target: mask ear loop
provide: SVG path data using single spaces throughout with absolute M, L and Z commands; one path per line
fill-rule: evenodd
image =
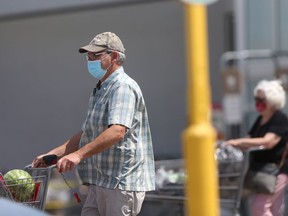
M 106 52 L 108 54 L 113 54 L 111 53 L 116 52 L 118 55 L 116 61 L 118 63 L 121 65 L 123 64 L 126 58 L 126 55 L 123 53 L 122 52 L 110 49 L 107 47 Z
M 107 54 L 108 54 L 105 58 L 101 59 L 101 61 L 106 58 L 110 56 L 112 53 L 111 51 L 107 50 L 106 49 Z M 109 69 L 113 64 L 112 62 L 107 68 L 106 70 L 105 68 L 106 74 Z

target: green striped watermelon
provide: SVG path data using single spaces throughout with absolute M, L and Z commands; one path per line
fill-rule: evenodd
M 17 169 L 16 169 L 8 171 L 3 177 L 11 193 L 14 200 L 20 202 L 26 202 L 30 201 L 33 197 L 34 187 L 35 189 L 35 184 L 30 174 L 27 172 L 23 170 Z

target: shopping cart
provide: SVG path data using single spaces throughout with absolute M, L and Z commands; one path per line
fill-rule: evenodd
M 184 170 L 184 159 L 171 159 L 169 160 L 161 160 L 155 161 L 156 187 L 156 191 L 150 191 L 146 193 L 144 207 L 141 211 L 144 215 L 161 216 L 159 215 L 176 216 L 181 216 L 185 215 L 184 210 L 184 203 L 185 199 L 184 190 L 184 184 L 186 176 Z M 151 212 L 149 205 L 156 209 Z M 145 208 L 147 205 L 147 210 Z M 145 215 L 145 211 L 147 212 Z
M 21 203 L 24 205 L 44 211 L 48 185 L 51 175 L 53 169 L 56 168 L 57 156 L 55 155 L 49 155 L 42 157 L 47 167 L 33 168 L 32 165 L 28 165 L 23 169 L 30 174 L 31 178 L 25 178 L 9 180 L 5 180 L 2 174 L 0 172 L 0 197 L 4 197 L 16 202 Z M 25 195 L 27 188 L 31 189 L 32 193 Z
M 27 172 L 33 177 L 31 178 L 23 178 L 15 180 L 5 181 L 1 173 L 0 174 L 0 197 L 4 197 L 16 202 L 21 203 L 24 205 L 44 211 L 47 192 L 48 187 L 48 183 L 50 179 L 52 170 L 57 166 L 53 165 L 43 168 L 33 168 L 30 164 L 23 169 Z M 33 188 L 33 192 L 27 196 L 23 196 L 26 187 Z
M 32 165 L 28 165 L 23 169 L 31 175 L 31 178 L 23 178 L 11 181 L 5 180 L 0 171 L 0 197 L 4 197 L 27 206 L 44 211 L 45 209 L 46 200 L 48 188 L 48 184 L 53 170 L 56 168 L 57 160 L 57 156 L 53 154 L 51 155 L 47 155 L 43 157 L 43 160 L 46 166 L 46 167 L 37 168 L 33 168 Z M 69 190 L 70 190 L 74 197 L 76 202 L 82 207 L 81 200 L 77 192 L 75 192 L 70 184 L 66 179 L 63 173 L 60 173 L 64 182 Z M 23 191 L 28 187 L 33 189 L 33 193 L 29 193 L 29 197 L 23 195 Z
M 250 158 L 250 154 L 255 151 L 260 151 L 265 148 L 262 146 L 254 147 L 250 147 L 248 150 L 242 151 L 229 145 L 225 145 L 225 143 L 221 143 L 219 146 L 224 157 L 218 154 L 216 157 L 218 161 L 219 185 L 220 197 L 221 203 L 223 207 L 229 207 L 234 210 L 233 216 L 240 216 L 240 213 L 239 213 L 241 201 L 252 195 L 251 191 L 244 188 L 245 177 L 249 168 Z M 244 215 L 248 209 L 243 209 Z
M 221 209 L 224 213 L 224 211 L 230 212 L 226 214 L 228 215 L 239 216 L 240 205 L 243 193 L 243 188 L 245 176 L 249 165 L 249 157 L 250 151 L 242 151 L 231 146 L 226 146 L 225 143 L 218 143 L 215 155 L 218 165 L 219 190 Z
M 242 151 L 219 141 L 216 145 L 215 158 L 218 166 L 219 198 L 221 210 L 221 215 L 238 216 L 243 190 L 245 175 L 248 169 L 250 152 L 259 149 L 250 149 L 247 151 L 242 152 Z M 185 199 L 185 195 L 184 186 L 185 182 L 184 159 L 173 159 L 171 160 L 161 160 L 155 162 L 156 174 L 156 190 L 152 192 L 148 192 L 146 195 L 146 200 L 151 201 L 172 202 L 177 203 L 183 206 Z M 184 215 L 183 211 L 178 215 Z

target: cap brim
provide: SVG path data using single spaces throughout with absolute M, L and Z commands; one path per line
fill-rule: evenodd
M 84 46 L 79 49 L 80 54 L 81 53 L 92 52 L 98 52 L 102 51 L 106 49 L 106 47 L 97 46 L 92 44 L 91 44 Z

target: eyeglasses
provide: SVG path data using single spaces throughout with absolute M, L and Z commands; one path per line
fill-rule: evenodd
M 87 52 L 86 59 L 89 61 L 99 60 L 102 55 L 106 53 L 105 52 L 99 53 L 95 53 L 89 52 L 88 54 Z
M 257 102 L 265 102 L 266 100 L 266 98 L 256 97 L 254 97 L 254 101 Z

